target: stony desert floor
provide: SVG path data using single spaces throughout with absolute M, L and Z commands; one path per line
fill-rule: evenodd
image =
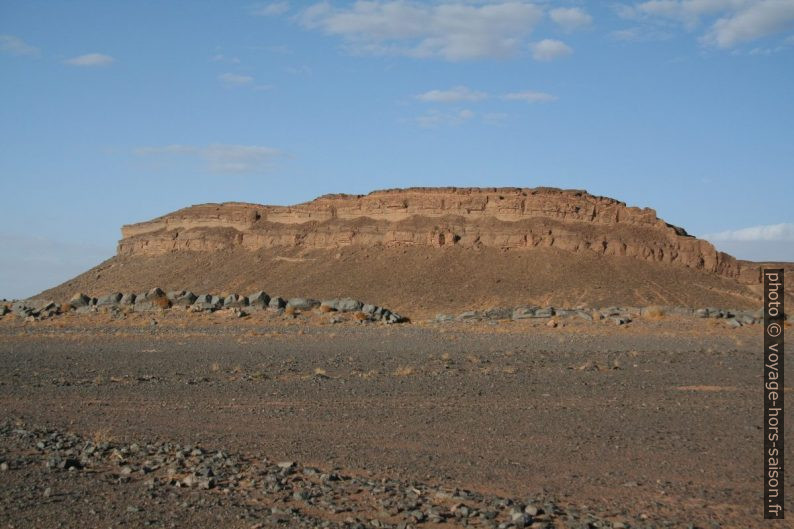
M 0 319 L 0 518 L 4 527 L 448 527 L 621 528 L 680 527 L 721 528 L 792 527 L 762 520 L 762 343 L 760 325 L 730 328 L 719 321 L 666 317 L 620 326 L 574 320 L 554 329 L 535 321 L 396 325 L 329 324 L 318 318 L 286 319 L 265 313 L 237 319 L 219 314 L 132 316 L 120 321 L 105 315 L 69 315 L 41 322 L 26 322 L 11 316 Z

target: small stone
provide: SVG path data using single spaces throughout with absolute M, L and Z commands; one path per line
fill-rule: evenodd
M 511 520 L 514 526 L 518 528 L 523 528 L 528 526 L 532 521 L 532 517 L 524 512 L 513 512 L 511 516 Z
M 532 505 L 528 505 L 524 508 L 524 512 L 529 515 L 534 517 L 538 515 L 540 511 L 536 506 Z

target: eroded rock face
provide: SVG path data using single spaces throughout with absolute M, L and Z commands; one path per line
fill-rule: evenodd
M 738 278 L 742 269 L 733 257 L 718 251 L 709 243 L 687 235 L 684 230 L 664 223 L 652 209 L 631 207 L 611 198 L 594 196 L 579 190 L 500 188 L 411 188 L 402 190 L 377 191 L 366 195 L 327 195 L 307 203 L 290 206 L 269 206 L 239 203 L 207 204 L 189 207 L 150 221 L 124 226 L 118 248 L 119 255 L 157 255 L 175 251 L 215 251 L 236 247 L 252 250 L 275 247 L 299 247 L 309 249 L 331 249 L 350 245 L 385 246 L 413 245 L 442 248 L 451 246 L 526 249 L 552 247 L 568 251 L 623 256 L 704 270 Z

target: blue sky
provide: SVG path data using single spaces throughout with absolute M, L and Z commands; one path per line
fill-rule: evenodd
M 26 297 L 68 278 L 113 255 L 121 224 L 145 220 L 191 204 L 229 200 L 289 205 L 329 192 L 365 193 L 375 189 L 412 186 L 549 186 L 584 189 L 657 210 L 659 216 L 745 259 L 794 259 L 794 0 L 663 0 L 636 2 L 452 1 L 424 2 L 235 2 L 0 1 L 0 205 L 5 217 L 0 229 L 0 297 Z

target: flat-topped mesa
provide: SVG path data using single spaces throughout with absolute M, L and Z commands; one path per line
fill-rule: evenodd
M 667 224 L 652 209 L 631 207 L 614 199 L 590 195 L 586 191 L 548 188 L 411 188 L 377 191 L 364 195 L 326 195 L 306 203 L 290 206 L 274 206 L 240 203 L 206 204 L 189 207 L 147 222 L 123 226 L 118 255 L 157 255 L 175 251 L 214 251 L 236 247 L 252 250 L 280 247 L 298 247 L 308 249 L 330 249 L 353 245 L 373 246 L 492 247 L 511 249 L 530 249 L 536 247 L 551 247 L 572 252 L 590 252 L 679 265 L 735 277 L 739 274 L 739 266 L 733 257 L 717 251 L 710 243 L 688 236 L 684 230 Z

